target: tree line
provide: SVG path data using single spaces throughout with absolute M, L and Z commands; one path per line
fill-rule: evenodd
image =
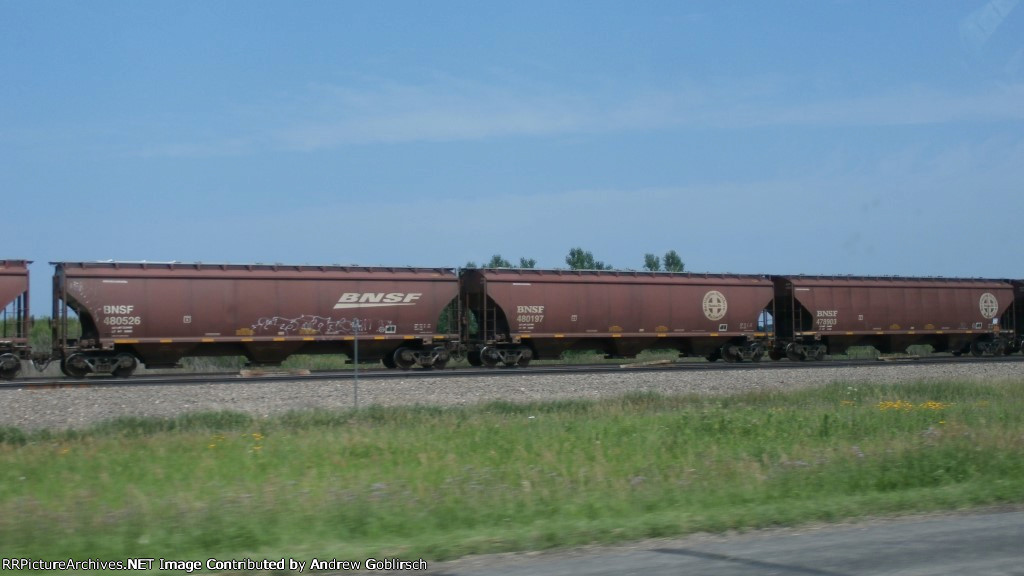
M 616 270 L 613 266 L 595 258 L 592 252 L 587 251 L 580 247 L 573 247 L 564 259 L 570 270 Z M 669 250 L 662 258 L 650 252 L 644 255 L 643 269 L 650 271 L 684 272 L 686 266 L 676 250 Z M 487 268 L 511 268 L 532 269 L 536 267 L 536 259 L 521 257 L 517 266 L 499 254 L 496 254 L 482 267 Z M 477 264 L 471 261 L 466 264 L 464 268 L 478 268 Z

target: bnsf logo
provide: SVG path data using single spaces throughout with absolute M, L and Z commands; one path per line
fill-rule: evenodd
M 392 306 L 407 306 L 414 305 L 416 301 L 422 296 L 422 293 L 344 293 L 339 299 L 334 309 L 357 308 Z
M 522 314 L 543 314 L 544 312 L 545 306 L 541 305 L 527 306 L 521 305 L 517 307 L 517 313 Z
M 103 310 L 104 314 L 110 315 L 115 314 L 129 314 L 133 311 L 134 307 L 133 305 L 104 305 Z

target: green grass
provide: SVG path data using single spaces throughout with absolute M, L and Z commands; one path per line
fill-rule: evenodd
M 154 556 L 167 558 L 392 557 L 443 559 L 473 553 L 545 548 L 663 536 L 1024 501 L 1024 399 L 1020 382 L 973 384 L 949 382 L 887 386 L 838 384 L 813 390 L 708 398 L 637 393 L 605 401 L 568 400 L 526 404 L 497 402 L 471 408 L 408 407 L 339 412 L 310 411 L 263 420 L 232 412 L 193 414 L 170 420 L 124 418 L 79 431 L 26 432 L 0 427 L 0 536 L 5 556 L 50 559 Z

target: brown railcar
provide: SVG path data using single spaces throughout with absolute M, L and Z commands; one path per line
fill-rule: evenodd
M 1012 341 L 1011 351 L 1015 352 L 1024 349 L 1024 334 L 1021 333 L 1024 331 L 1024 280 L 1011 280 L 1010 282 L 1013 287 L 1014 293 L 1014 311 L 1013 315 L 1015 332 Z
M 463 337 L 468 343 L 469 361 L 476 365 L 524 365 L 534 358 L 554 358 L 569 350 L 599 350 L 611 357 L 631 357 L 646 349 L 673 349 L 680 353 L 730 361 L 759 360 L 765 351 L 764 312 L 774 296 L 771 280 L 765 276 L 741 275 L 710 275 L 643 272 L 505 269 L 472 269 L 463 271 L 462 285 L 463 320 L 474 323 Z
M 977 355 L 1006 353 L 1013 347 L 1014 321 L 1013 313 L 1014 293 L 1011 283 L 1000 281 L 960 279 L 920 278 L 775 276 L 775 343 L 770 355 L 776 359 L 786 356 L 795 360 L 822 358 L 827 353 L 836 354 L 845 352 L 850 346 L 872 346 L 884 353 L 905 351 L 910 345 L 930 345 L 938 352 L 948 351 L 958 355 L 967 351 Z
M 450 349 L 457 341 L 458 318 L 441 319 L 458 295 L 458 279 L 452 269 L 110 262 L 56 262 L 54 280 L 54 353 L 67 375 L 80 378 L 93 371 L 127 377 L 140 361 L 150 367 L 170 367 L 189 356 L 243 356 L 256 365 L 275 365 L 294 354 L 344 354 L 352 359 L 357 343 L 360 360 L 381 359 L 386 365 L 407 368 L 412 366 L 443 367 L 450 357 Z M 68 337 L 68 310 L 72 310 L 82 322 L 81 338 Z
M 31 350 L 29 344 L 30 318 L 29 311 L 29 276 L 28 265 L 32 262 L 25 260 L 0 260 L 0 324 L 0 379 L 14 379 L 21 370 L 21 361 L 31 358 Z

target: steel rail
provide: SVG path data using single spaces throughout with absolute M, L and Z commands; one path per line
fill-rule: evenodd
M 796 362 L 787 360 L 752 363 L 690 362 L 615 364 L 593 364 L 482 368 L 462 367 L 434 370 L 415 369 L 404 371 L 389 369 L 359 369 L 359 378 L 365 380 L 398 380 L 412 378 L 493 378 L 534 375 L 626 373 L 637 372 L 771 370 L 790 369 L 813 370 L 818 369 L 904 365 L 1024 363 L 1024 355 L 997 357 L 949 357 L 945 356 L 850 360 Z M 0 389 L 58 389 L 100 387 L 132 387 L 186 385 L 201 385 L 223 383 L 290 382 L 334 380 L 349 380 L 355 377 L 354 371 L 296 372 L 269 369 L 257 374 L 245 374 L 238 372 L 196 373 L 177 375 L 139 375 L 128 378 L 114 378 L 107 376 L 90 376 L 83 379 L 61 378 L 24 378 L 0 382 Z

